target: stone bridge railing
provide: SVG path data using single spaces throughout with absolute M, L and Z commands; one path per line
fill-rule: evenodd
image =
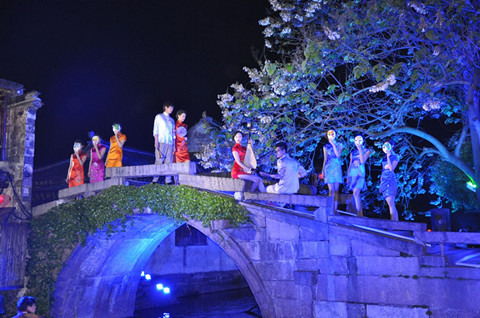
M 196 175 L 196 164 L 192 162 L 185 163 L 177 163 L 158 165 L 148 165 L 111 168 L 106 168 L 106 180 L 95 183 L 87 183 L 76 187 L 61 189 L 58 194 L 58 200 L 37 206 L 33 208 L 33 215 L 36 216 L 43 214 L 53 207 L 72 200 L 79 197 L 86 197 L 94 195 L 112 186 L 119 185 L 127 185 L 134 182 L 134 179 L 150 177 L 171 175 L 178 176 L 176 179 L 178 184 L 191 186 L 196 188 L 213 191 L 228 192 L 236 192 L 240 194 L 241 200 L 275 202 L 287 204 L 309 206 L 327 208 L 326 202 L 329 200 L 326 196 L 306 195 L 300 195 L 256 193 L 247 192 L 251 185 L 249 181 L 224 177 L 220 177 L 209 175 Z M 340 204 L 348 204 L 352 195 L 340 195 Z

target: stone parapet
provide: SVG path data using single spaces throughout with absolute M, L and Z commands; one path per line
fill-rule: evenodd
M 433 232 L 421 231 L 417 231 L 413 233 L 416 238 L 421 241 L 427 243 L 432 243 L 455 244 L 480 244 L 480 233 L 476 232 L 475 233 L 467 232 Z
M 393 236 L 388 236 L 387 234 L 379 233 L 372 231 L 367 231 L 353 227 L 336 226 L 335 224 L 329 224 L 329 234 L 330 240 L 336 240 L 337 238 L 347 242 L 354 240 L 360 242 L 366 243 L 386 249 L 400 252 L 406 256 L 417 256 L 424 255 L 424 246 L 416 242 L 412 239 L 405 239 Z M 348 244 L 344 249 L 348 250 Z
M 59 199 L 67 200 L 72 199 L 76 197 L 81 196 L 87 197 L 95 194 L 103 190 L 112 186 L 119 185 L 124 185 L 125 179 L 118 177 L 117 177 L 94 183 L 88 183 L 70 188 L 66 188 L 59 191 L 58 195 Z
M 216 177 L 200 175 L 195 175 L 179 174 L 178 180 L 181 185 L 187 185 L 198 188 L 203 189 L 216 191 L 239 192 L 245 192 L 249 187 L 249 182 L 239 179 Z
M 185 162 L 181 163 L 173 163 L 156 165 L 154 164 L 150 165 L 132 166 L 118 167 L 110 168 L 106 168 L 105 177 L 138 177 L 161 176 L 167 176 L 183 174 L 189 175 L 196 174 L 196 163 L 192 162 Z
M 350 224 L 359 225 L 363 225 L 363 226 L 381 229 L 392 231 L 392 230 L 396 231 L 401 230 L 413 232 L 415 231 L 419 231 L 423 232 L 426 231 L 427 227 L 425 223 L 419 223 L 409 222 L 395 221 L 379 219 L 368 218 L 364 218 L 345 216 L 328 216 L 328 222 L 331 222 L 346 225 L 352 225 Z
M 279 202 L 287 204 L 320 207 L 327 207 L 329 196 L 313 195 L 285 194 L 259 193 L 254 193 L 248 192 L 244 194 L 245 201 L 246 200 L 264 201 L 271 202 Z
M 57 206 L 66 202 L 65 200 L 61 199 L 62 200 L 57 200 L 49 202 L 44 204 L 38 205 L 32 208 L 32 213 L 34 218 L 46 213 L 52 208 L 56 207 Z

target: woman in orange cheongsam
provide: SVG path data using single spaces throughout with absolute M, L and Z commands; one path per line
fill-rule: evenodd
M 190 157 L 188 152 L 187 141 L 187 126 L 184 122 L 186 118 L 186 112 L 183 110 L 179 110 L 176 115 L 177 121 L 175 127 L 175 132 L 176 136 L 175 141 L 175 162 L 179 163 L 182 162 L 190 162 Z
M 84 183 L 84 167 L 83 165 L 87 159 L 87 155 L 82 151 L 83 146 L 81 141 L 77 140 L 74 144 L 73 148 L 74 152 L 70 157 L 70 163 L 68 171 L 66 180 L 70 187 L 81 185 Z
M 117 123 L 112 125 L 112 129 L 115 135 L 110 138 L 110 148 L 107 156 L 106 163 L 106 168 L 113 167 L 122 167 L 123 149 L 124 144 L 127 139 L 126 135 L 121 133 L 121 125 Z

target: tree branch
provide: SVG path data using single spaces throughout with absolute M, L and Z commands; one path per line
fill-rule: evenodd
M 479 180 L 475 180 L 475 173 L 473 169 L 469 166 L 462 160 L 451 153 L 448 150 L 440 141 L 431 135 L 423 131 L 413 128 L 404 126 L 404 127 L 391 128 L 391 130 L 376 134 L 373 134 L 378 138 L 380 138 L 398 133 L 407 133 L 421 138 L 431 143 L 437 150 L 439 155 L 443 160 L 448 162 L 454 165 L 464 172 L 468 177 L 474 179 L 477 184 Z
M 468 125 L 464 125 L 460 136 L 457 142 L 454 153 L 456 157 L 461 158 L 461 148 L 467 135 L 468 129 Z

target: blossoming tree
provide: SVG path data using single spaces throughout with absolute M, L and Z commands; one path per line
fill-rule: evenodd
M 461 171 L 462 183 L 480 184 L 480 9 L 469 1 L 428 0 L 422 3 L 399 1 L 270 0 L 271 14 L 260 22 L 264 29 L 266 57 L 256 69 L 245 69 L 251 79 L 249 85 L 233 84 L 230 91 L 220 96 L 218 103 L 222 110 L 224 126 L 203 156 L 205 162 L 214 162 L 226 169 L 232 162 L 226 163 L 229 133 L 248 124 L 253 132 L 257 151 L 263 164 L 271 166 L 273 159 L 272 147 L 277 140 L 286 140 L 293 148 L 292 154 L 307 166 L 313 167 L 325 132 L 333 127 L 348 141 L 353 132 L 365 133 L 371 146 L 376 145 L 378 158 L 381 145 L 386 138 L 397 142 L 396 150 L 402 157 L 399 169 L 401 198 L 408 200 L 413 195 L 423 193 L 430 167 L 440 160 Z M 465 199 L 480 202 L 480 189 Z M 462 153 L 474 154 L 470 162 Z

